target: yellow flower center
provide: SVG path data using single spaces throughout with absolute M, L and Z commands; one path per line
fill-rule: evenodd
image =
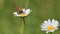
M 54 26 L 48 26 L 48 30 L 53 30 L 54 28 Z
M 21 15 L 21 17 L 27 16 L 25 15 L 27 14 L 23 13 L 19 15 Z

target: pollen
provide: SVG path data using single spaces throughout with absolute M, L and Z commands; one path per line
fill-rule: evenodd
M 21 15 L 21 17 L 27 16 L 25 15 L 27 14 L 23 13 L 19 15 Z
M 54 26 L 48 26 L 48 30 L 54 30 Z

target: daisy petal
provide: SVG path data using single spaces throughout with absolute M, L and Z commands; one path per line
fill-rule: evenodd
M 25 12 L 25 9 L 22 10 Z
M 26 9 L 25 14 L 26 12 L 26 15 L 30 14 L 31 10 L 30 12 L 30 9 Z
M 12 13 L 15 15 L 13 16 L 19 16 L 21 15 L 17 14 L 17 12 Z
M 48 32 L 49 31 L 45 32 L 48 33 Z
M 52 21 L 52 25 L 55 27 L 59 26 L 59 25 L 58 21 L 57 21 L 53 19 Z

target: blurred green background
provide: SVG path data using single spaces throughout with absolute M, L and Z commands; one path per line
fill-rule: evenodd
M 30 8 L 32 12 L 31 13 L 31 14 L 26 17 L 25 18 L 25 30 L 24 34 L 46 34 L 43 30 L 42 32 L 40 28 L 41 22 L 42 24 L 44 20 L 51 19 L 55 19 L 59 21 L 60 23 L 60 0 L 30 0 L 29 3 L 28 8 Z M 13 12 L 17 11 L 17 7 L 20 6 L 24 8 L 25 8 L 26 4 L 26 0 L 0 0 L 0 34 L 20 34 L 21 22 L 21 18 L 19 17 L 15 17 L 13 16 Z M 58 30 L 52 33 L 55 34 L 59 34 L 60 30 L 60 27 L 59 30 Z M 50 33 L 49 32 L 49 34 L 50 34 Z

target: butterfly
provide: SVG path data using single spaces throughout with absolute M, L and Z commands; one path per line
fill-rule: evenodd
M 23 12 L 23 8 L 22 7 L 18 7 L 17 15 L 18 14 L 24 13 Z

